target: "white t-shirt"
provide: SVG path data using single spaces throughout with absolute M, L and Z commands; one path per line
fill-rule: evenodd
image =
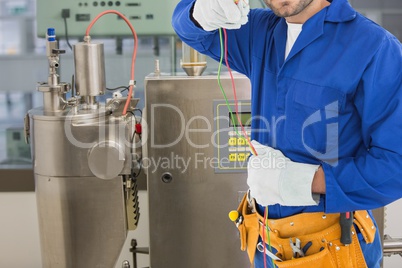
M 302 30 L 302 28 L 303 24 L 299 24 L 291 23 L 286 22 L 288 27 L 287 34 L 287 38 L 285 54 L 285 59 L 287 58 L 293 46 Z

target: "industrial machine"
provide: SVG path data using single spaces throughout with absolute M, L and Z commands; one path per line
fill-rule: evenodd
M 237 229 L 228 217 L 229 210 L 236 209 L 247 188 L 246 181 L 246 162 L 249 152 L 244 139 L 236 131 L 237 120 L 233 125 L 231 118 L 235 110 L 229 74 L 223 75 L 221 79 L 223 87 L 227 89 L 230 111 L 224 100 L 217 82 L 217 76 L 212 74 L 194 77 L 182 76 L 166 76 L 150 74 L 145 81 L 146 117 L 148 121 L 147 148 L 146 158 L 150 161 L 146 168 L 148 181 L 150 236 L 150 257 L 151 267 L 157 268 L 190 267 L 194 268 L 221 267 L 246 267 L 250 265 L 246 254 L 241 254 L 239 237 Z M 239 110 L 246 131 L 250 131 L 250 88 L 249 79 L 237 74 L 235 78 Z
M 129 229 L 135 229 L 139 217 L 136 184 L 136 172 L 142 165 L 148 178 L 150 233 L 150 258 L 152 267 L 242 267 L 248 263 L 246 254 L 239 254 L 237 230 L 227 216 L 228 212 L 235 207 L 246 190 L 245 178 L 246 160 L 249 153 L 244 138 L 237 132 L 240 123 L 250 132 L 250 84 L 247 78 L 238 74 L 234 75 L 238 101 L 233 102 L 233 94 L 228 89 L 227 104 L 219 90 L 216 74 L 200 76 L 205 67 L 204 63 L 184 61 L 186 73 L 199 75 L 191 77 L 184 74 L 172 76 L 162 75 L 158 69 L 145 79 L 145 92 L 146 106 L 142 120 L 144 135 L 135 112 L 138 100 L 129 95 L 123 98 L 118 91 L 104 103 L 99 100 L 106 91 L 103 44 L 94 42 L 87 35 L 83 42 L 74 45 L 75 79 L 72 84 L 60 82 L 57 70 L 60 66 L 60 56 L 65 51 L 59 50 L 54 31 L 51 27 L 47 34 L 48 80 L 38 84 L 37 90 L 43 93 L 43 107 L 30 110 L 26 118 L 25 134 L 31 145 L 34 168 L 43 267 L 115 267 Z M 222 87 L 231 89 L 231 80 L 228 74 L 221 74 Z M 240 115 L 240 122 L 234 116 L 235 109 Z
M 105 91 L 105 74 L 103 52 L 103 44 L 87 41 L 74 45 L 75 81 L 73 85 L 61 82 L 57 73 L 59 66 L 59 56 L 64 52 L 58 49 L 54 29 L 48 29 L 47 38 L 47 54 L 49 66 L 49 74 L 47 82 L 38 83 L 37 89 L 43 93 L 43 107 L 33 109 L 29 111 L 26 120 L 26 135 L 31 145 L 34 169 L 43 267 L 114 267 L 123 245 L 129 228 L 134 228 L 138 219 L 138 210 L 136 191 L 134 187 L 135 178 L 133 172 L 136 135 L 134 128 L 136 119 L 132 114 L 139 99 L 127 99 L 117 95 L 101 104 L 98 99 Z M 128 103 L 127 114 L 123 115 L 124 103 Z M 72 98 L 66 99 L 67 93 L 73 88 Z
M 37 28 L 38 36 L 42 37 L 46 36 L 46 28 L 50 25 L 57 29 L 64 29 L 69 30 L 58 33 L 58 37 L 80 37 L 90 21 L 98 14 L 107 9 L 112 9 L 122 12 L 135 26 L 137 34 L 142 35 L 176 35 L 171 25 L 171 16 L 175 7 L 179 2 L 179 0 L 160 1 L 156 0 L 94 0 L 90 1 L 82 0 L 73 0 L 69 1 L 57 0 L 37 0 L 36 10 L 37 14 Z M 129 29 L 121 26 L 121 18 L 118 16 L 110 16 L 101 21 L 98 27 L 94 28 L 91 36 L 114 37 L 125 37 L 131 35 Z M 266 7 L 262 0 L 250 0 L 250 7 Z

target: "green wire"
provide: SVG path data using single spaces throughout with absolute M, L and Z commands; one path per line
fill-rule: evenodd
M 239 137 L 243 137 L 243 135 L 239 133 L 234 119 L 234 115 L 231 108 L 226 94 L 221 83 L 221 78 L 220 80 L 221 73 L 221 69 L 223 64 L 224 52 L 223 40 L 222 33 L 222 29 L 220 28 L 219 27 L 220 46 L 221 49 L 220 60 L 218 68 L 218 74 L 217 76 L 218 84 L 223 95 L 227 106 L 231 116 L 230 117 L 232 118 L 230 118 L 234 127 L 235 131 Z
M 232 123 L 236 132 L 238 136 L 243 137 L 238 131 L 237 127 L 236 126 L 235 121 L 233 117 L 233 113 L 231 108 L 226 94 L 223 88 L 220 77 L 221 75 L 221 71 L 223 63 L 224 54 L 224 50 L 222 33 L 222 29 L 220 28 L 219 27 L 220 47 L 220 51 L 221 51 L 219 64 L 218 67 L 218 74 L 217 76 L 218 84 L 223 95 L 226 103 L 226 105 L 229 111 L 232 116 L 231 117 Z M 272 253 L 272 249 L 270 239 L 270 232 L 268 226 L 268 224 L 266 224 L 266 228 L 268 239 L 268 243 L 269 249 Z M 267 216 L 266 221 L 267 223 L 268 213 L 268 205 L 266 208 L 267 212 L 266 213 Z M 275 268 L 275 264 L 273 259 L 271 258 L 273 266 Z
M 272 252 L 272 250 L 270 238 L 270 231 L 268 225 L 268 205 L 266 208 L 266 220 L 265 218 L 266 226 L 266 230 L 268 238 L 268 247 L 270 252 Z M 276 267 L 273 259 L 271 258 L 272 263 L 273 267 Z

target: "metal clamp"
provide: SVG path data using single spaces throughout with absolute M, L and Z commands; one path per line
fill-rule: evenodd
M 24 118 L 24 137 L 26 144 L 30 144 L 30 123 L 29 114 L 27 113 Z

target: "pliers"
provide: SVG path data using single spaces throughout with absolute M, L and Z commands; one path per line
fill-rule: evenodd
M 295 258 L 304 257 L 305 255 L 301 248 L 301 243 L 300 239 L 296 238 L 294 243 L 292 238 L 290 238 L 290 247 L 292 248 L 293 256 L 291 257 Z

